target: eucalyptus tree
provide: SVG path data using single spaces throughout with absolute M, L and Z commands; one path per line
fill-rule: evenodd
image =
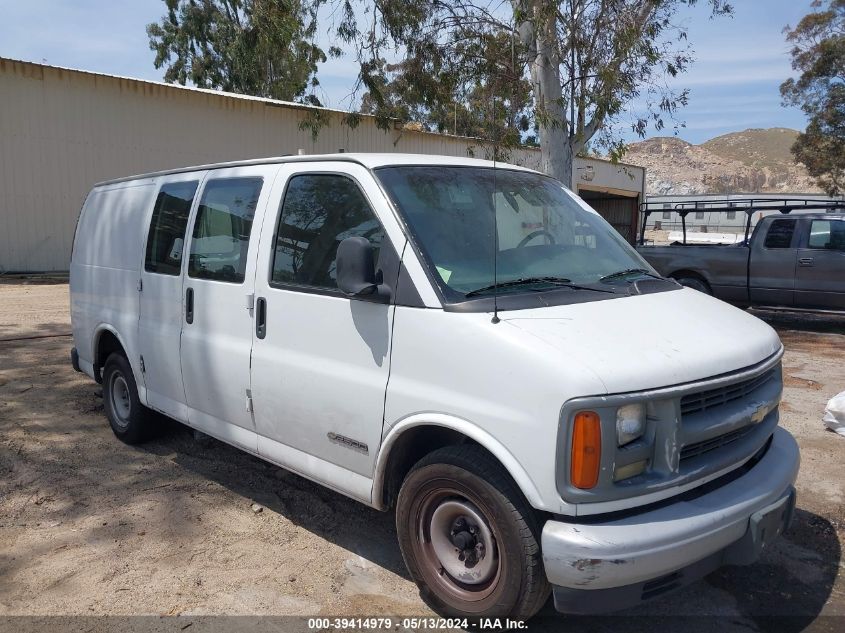
M 845 192 L 845 0 L 828 0 L 824 2 L 816 0 L 812 5 L 815 10 L 803 18 L 795 28 L 787 28 L 787 39 L 792 45 L 792 66 L 800 75 L 783 82 L 781 89 L 785 104 L 799 106 L 809 119 L 806 130 L 800 134 L 792 149 L 797 160 L 803 163 L 829 195 L 837 195 Z
M 574 157 L 591 146 L 617 159 L 624 153 L 623 132 L 626 125 L 642 137 L 650 125 L 660 130 L 668 123 L 678 126 L 677 109 L 688 102 L 688 90 L 673 90 L 668 78 L 684 73 L 692 59 L 685 26 L 676 21 L 680 9 L 699 3 L 694 0 L 165 0 L 168 15 L 148 27 L 151 48 L 156 52 L 155 67 L 166 67 L 165 80 L 318 105 L 316 67 L 327 58 L 316 42 L 319 19 L 334 38 L 327 55 L 337 58 L 352 51 L 360 70 L 352 92 L 361 96 L 362 110 L 375 115 L 378 126 L 387 129 L 393 120 L 413 121 L 429 129 L 484 136 L 503 146 L 539 142 L 543 170 L 564 182 L 571 182 Z M 732 13 L 727 0 L 700 0 L 709 4 L 712 16 Z M 316 134 L 326 120 L 317 113 L 306 125 Z M 354 126 L 359 118 L 353 112 L 345 121 Z
M 320 101 L 315 92 L 318 82 L 316 74 L 318 64 L 326 60 L 326 55 L 316 43 L 318 2 L 310 0 L 164 0 L 166 13 L 159 22 L 147 25 L 150 47 L 155 53 L 155 68 L 165 67 L 165 81 L 283 100 L 294 100 L 319 105 Z
M 536 130 L 544 171 L 566 183 L 571 182 L 573 159 L 590 145 L 618 159 L 625 151 L 621 133 L 627 126 L 642 137 L 650 125 L 661 130 L 668 122 L 678 126 L 677 110 L 688 102 L 688 89 L 673 90 L 669 79 L 686 71 L 693 57 L 685 26 L 677 21 L 679 9 L 697 4 L 697 0 L 379 0 L 373 2 L 341 0 L 336 36 L 354 50 L 360 63 L 359 86 L 366 92 L 369 111 L 376 113 L 395 111 L 394 80 L 408 87 L 401 92 L 406 110 L 423 109 L 437 123 L 447 103 L 462 103 L 467 82 L 476 86 L 494 86 L 489 99 L 509 99 L 508 86 L 526 80 L 528 97 L 524 106 L 515 100 L 504 109 L 511 115 L 518 112 L 523 129 Z M 485 49 L 477 44 L 486 40 L 500 42 L 496 55 L 486 57 L 486 63 L 476 64 L 466 51 Z M 733 12 L 726 0 L 707 0 L 711 17 Z M 384 60 L 398 57 L 402 62 L 391 66 Z

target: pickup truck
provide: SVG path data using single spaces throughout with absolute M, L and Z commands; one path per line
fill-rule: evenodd
M 698 245 L 677 243 L 665 246 L 639 246 L 639 253 L 663 276 L 673 278 L 682 284 L 741 307 L 760 307 L 806 310 L 845 311 L 845 213 L 829 213 L 794 215 L 773 214 L 763 217 L 756 225 L 749 239 L 734 245 Z

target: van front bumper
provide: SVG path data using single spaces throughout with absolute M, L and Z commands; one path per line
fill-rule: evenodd
M 726 564 L 747 564 L 756 560 L 763 548 L 789 526 L 795 503 L 794 485 L 800 461 L 797 443 L 787 431 L 777 427 L 766 453 L 745 473 L 725 484 L 699 494 L 687 493 L 674 502 L 666 501 L 649 510 L 603 521 L 599 517 L 581 524 L 551 520 L 545 523 L 542 534 L 542 550 L 546 574 L 553 588 L 556 609 L 568 613 L 598 613 L 621 609 L 681 587 Z

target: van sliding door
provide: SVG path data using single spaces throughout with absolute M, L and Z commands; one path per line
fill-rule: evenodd
M 278 170 L 278 165 L 261 165 L 210 171 L 202 188 L 187 247 L 188 259 L 182 294 L 183 322 L 181 341 L 181 367 L 190 424 L 216 437 L 254 452 L 257 448 L 250 402 L 250 359 L 252 340 L 252 298 L 258 237 L 273 178 Z

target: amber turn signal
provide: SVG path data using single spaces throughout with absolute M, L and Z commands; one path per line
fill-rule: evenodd
M 598 481 L 601 452 L 601 434 L 600 419 L 597 413 L 590 411 L 582 411 L 575 414 L 571 450 L 570 480 L 573 486 L 582 489 L 589 489 L 594 487 Z

